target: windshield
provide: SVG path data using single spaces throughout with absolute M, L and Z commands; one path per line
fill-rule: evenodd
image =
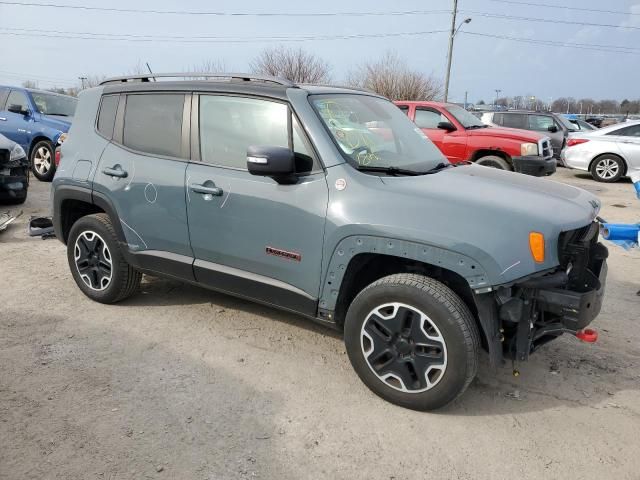
M 30 92 L 39 113 L 49 115 L 56 115 L 70 117 L 74 115 L 77 103 L 77 99 L 65 96 L 38 92 Z
M 570 120 L 565 117 L 560 115 L 556 115 L 556 117 L 564 127 L 570 131 L 575 131 L 579 130 L 579 127 L 571 122 Z
M 465 129 L 472 128 L 484 128 L 487 126 L 481 122 L 477 117 L 468 111 L 463 108 L 456 105 L 450 105 L 445 108 L 451 114 L 462 124 Z
M 345 157 L 355 167 L 372 167 L 395 168 L 422 172 L 426 172 L 443 163 L 448 164 L 444 156 L 414 123 L 398 108 L 392 103 L 381 98 L 364 95 L 338 94 L 334 95 L 314 95 L 310 97 L 312 104 Z

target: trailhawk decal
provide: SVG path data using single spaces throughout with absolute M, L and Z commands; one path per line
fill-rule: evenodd
M 300 253 L 287 251 L 268 246 L 264 249 L 268 255 L 271 255 L 286 259 L 300 262 L 302 257 Z

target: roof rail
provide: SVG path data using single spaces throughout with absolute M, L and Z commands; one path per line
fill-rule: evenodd
M 283 78 L 250 74 L 236 73 L 217 73 L 195 72 L 186 72 L 182 73 L 153 73 L 137 75 L 132 75 L 108 78 L 100 83 L 100 85 L 133 82 L 149 82 L 161 78 L 181 78 L 200 79 L 204 78 L 209 79 L 222 79 L 246 81 L 258 81 L 276 84 L 289 87 L 296 87 L 296 84 Z

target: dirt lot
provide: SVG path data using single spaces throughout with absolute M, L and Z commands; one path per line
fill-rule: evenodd
M 381 401 L 366 389 L 351 369 L 340 336 L 297 317 L 176 282 L 145 277 L 141 293 L 115 307 L 93 303 L 81 294 L 68 272 L 64 246 L 56 240 L 31 239 L 25 234 L 28 216 L 48 213 L 48 185 L 34 180 L 21 220 L 0 235 L 0 479 L 114 479 L 139 478 L 220 479 L 251 478 L 290 479 L 314 478 L 385 479 L 444 478 L 469 479 L 529 478 L 640 479 L 640 296 L 640 254 L 611 247 L 608 290 L 603 310 L 595 324 L 602 337 L 596 345 L 581 344 L 574 338 L 562 338 L 538 352 L 515 379 L 508 366 L 493 374 L 484 358 L 478 377 L 461 399 L 435 415 L 408 411 Z M 566 169 L 553 178 L 587 188 L 602 197 L 604 218 L 619 221 L 639 221 L 640 207 L 629 182 L 605 186 Z

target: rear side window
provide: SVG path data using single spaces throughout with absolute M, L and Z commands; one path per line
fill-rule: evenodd
M 184 103 L 184 95 L 170 94 L 133 94 L 127 96 L 124 123 L 123 142 L 125 146 L 143 152 L 158 155 L 174 157 L 181 157 L 182 122 Z
M 416 109 L 415 114 L 415 119 L 414 121 L 419 128 L 430 129 L 437 129 L 440 122 L 448 122 L 448 119 L 442 114 L 438 112 L 432 110 L 420 109 Z
M 106 138 L 111 140 L 113 133 L 117 108 L 119 99 L 119 95 L 110 95 L 102 97 L 102 100 L 97 124 L 97 128 L 100 134 Z
M 527 115 L 511 113 L 503 113 L 502 122 L 502 126 L 512 128 L 528 129 L 527 120 Z
M 1 88 L 0 86 L 0 110 L 4 110 L 5 108 L 6 101 L 9 93 L 9 89 L 7 88 Z
M 640 125 L 635 125 L 623 128 L 607 133 L 609 134 L 606 135 L 623 136 L 636 137 L 640 137 Z

